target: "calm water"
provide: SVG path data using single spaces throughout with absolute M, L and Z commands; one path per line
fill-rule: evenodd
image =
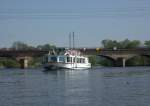
M 46 72 L 41 69 L 23 69 L 25 70 L 17 69 L 0 69 L 0 106 L 150 106 L 150 67 L 134 67 L 130 68 L 97 68 L 90 70 L 83 70 L 73 71 L 69 70 L 53 71 Z

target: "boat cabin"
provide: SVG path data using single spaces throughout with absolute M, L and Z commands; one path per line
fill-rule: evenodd
M 63 55 L 46 55 L 43 60 L 45 64 L 46 63 L 50 63 L 48 62 L 53 63 L 60 63 L 58 62 L 63 63 L 88 63 L 88 58 L 83 56 L 77 56 Z

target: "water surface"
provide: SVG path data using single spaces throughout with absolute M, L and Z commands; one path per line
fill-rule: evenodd
M 45 71 L 42 69 L 0 69 L 0 106 L 149 106 L 150 104 L 150 67 L 131 67 L 129 68 L 95 68 L 91 70 L 77 70 L 79 71 L 71 70 Z

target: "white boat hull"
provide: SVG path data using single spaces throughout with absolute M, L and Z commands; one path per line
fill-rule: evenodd
M 86 69 L 91 68 L 91 64 L 89 63 L 85 64 L 81 63 L 48 63 L 43 66 L 45 67 L 43 68 L 52 70 L 59 69 Z
M 65 69 L 63 68 L 68 69 L 86 69 L 91 68 L 91 63 L 89 63 L 89 61 L 88 57 L 80 55 L 80 52 L 73 50 L 69 50 L 64 53 L 65 54 L 59 55 L 61 54 L 57 55 L 56 54 L 54 55 L 48 54 L 44 56 L 43 60 L 44 66 L 44 68 L 49 69 L 63 69 L 61 68 Z

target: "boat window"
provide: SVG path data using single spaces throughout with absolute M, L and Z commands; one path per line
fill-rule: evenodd
M 72 62 L 72 57 L 67 57 L 67 62 Z
M 80 58 L 80 63 L 82 63 L 82 58 Z
M 73 60 L 74 64 L 76 62 L 74 57 Z
M 80 63 L 80 58 L 77 58 L 77 63 Z
M 63 57 L 59 57 L 59 62 L 65 62 L 65 58 Z
M 58 57 L 55 56 L 51 57 L 51 62 L 57 62 L 57 58 Z
M 68 56 L 67 58 L 67 62 L 70 62 L 70 58 Z
M 85 59 L 83 58 L 81 58 L 81 63 L 85 63 Z
M 83 58 L 77 58 L 77 63 L 85 63 L 85 59 Z
M 83 63 L 85 63 L 85 59 L 83 59 Z
M 70 62 L 72 62 L 73 58 L 71 56 L 70 58 Z

